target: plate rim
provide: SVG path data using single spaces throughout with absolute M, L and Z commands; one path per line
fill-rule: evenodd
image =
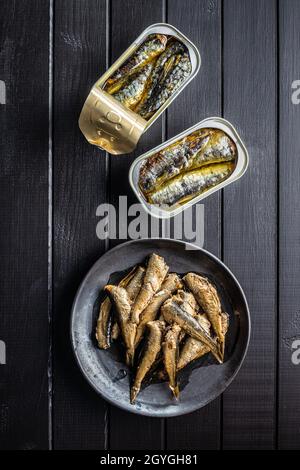
M 227 389 L 235 378 L 240 370 L 243 364 L 248 351 L 251 335 L 251 316 L 249 306 L 243 289 L 239 281 L 229 268 L 217 256 L 205 249 L 200 247 L 193 243 L 170 238 L 162 238 L 158 237 L 152 238 L 147 237 L 134 240 L 128 240 L 113 247 L 105 252 L 95 261 L 82 280 L 76 292 L 72 305 L 70 319 L 70 338 L 73 354 L 80 370 L 85 379 L 96 393 L 109 403 L 121 409 L 134 414 L 146 416 L 154 418 L 166 418 L 186 415 L 194 412 L 206 406 L 213 401 Z M 109 395 L 105 395 L 104 392 L 99 390 L 92 381 L 80 361 L 77 351 L 73 325 L 76 308 L 81 292 L 85 285 L 86 280 L 94 269 L 95 265 L 104 257 L 108 256 L 110 252 L 115 252 L 124 247 L 133 244 L 141 242 L 166 242 L 178 244 L 185 247 L 188 246 L 194 250 L 201 251 L 220 265 L 232 277 L 238 288 L 243 299 L 246 309 L 246 316 L 248 327 L 246 342 L 239 364 L 230 378 L 214 393 L 210 397 L 204 404 L 198 406 L 197 403 L 188 410 L 184 410 L 180 411 L 176 406 L 173 410 L 169 410 L 167 415 L 163 412 L 159 412 L 155 415 L 150 411 L 132 406 L 132 409 L 114 400 Z

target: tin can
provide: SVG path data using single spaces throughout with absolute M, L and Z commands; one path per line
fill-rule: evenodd
M 201 121 L 195 125 L 149 151 L 137 158 L 130 167 L 129 174 L 129 182 L 134 192 L 146 211 L 153 217 L 164 219 L 175 216 L 187 208 L 203 200 L 210 195 L 239 179 L 246 171 L 249 163 L 249 157 L 248 152 L 243 142 L 235 128 L 231 123 L 224 119 L 219 117 L 210 117 Z M 213 128 L 222 130 L 233 140 L 236 146 L 237 150 L 236 164 L 234 169 L 230 176 L 225 180 L 207 190 L 201 194 L 195 197 L 186 203 L 168 208 L 161 208 L 147 202 L 138 184 L 140 169 L 145 160 L 149 157 L 201 128 Z
M 158 23 L 148 27 L 142 33 L 104 74 L 94 85 L 85 102 L 79 118 L 79 127 L 89 143 L 95 145 L 111 154 L 115 155 L 128 153 L 134 150 L 141 135 L 145 132 L 195 76 L 198 72 L 201 64 L 201 59 L 199 51 L 191 41 L 177 29 L 173 26 L 165 23 Z M 145 40 L 150 34 L 164 34 L 176 38 L 185 45 L 189 53 L 191 64 L 191 73 L 184 81 L 181 85 L 165 102 L 154 114 L 151 118 L 147 120 L 124 106 L 111 95 L 107 93 L 102 89 L 105 83 L 124 62 L 132 56 L 137 49 Z

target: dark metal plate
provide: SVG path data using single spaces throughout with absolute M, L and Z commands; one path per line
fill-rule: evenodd
M 213 255 L 188 243 L 169 239 L 143 239 L 124 243 L 110 250 L 95 263 L 83 281 L 77 293 L 73 306 L 71 320 L 71 338 L 76 358 L 82 372 L 93 388 L 111 403 L 131 412 L 156 417 L 168 417 L 186 414 L 204 406 L 223 392 L 234 378 L 240 367 L 246 354 L 250 335 L 250 317 L 246 299 L 242 289 L 235 277 L 223 263 Z M 227 337 L 224 365 L 217 364 L 209 354 L 181 377 L 182 389 L 179 401 L 173 400 L 166 384 L 162 383 L 151 384 L 140 393 L 135 404 L 131 405 L 129 401 L 129 384 L 130 376 L 115 347 L 106 351 L 98 350 L 94 336 L 100 292 L 113 273 L 121 272 L 143 261 L 151 252 L 156 252 L 165 258 L 170 268 L 170 272 L 185 273 L 190 271 L 204 274 L 213 280 L 219 290 L 223 307 L 230 317 L 230 325 Z

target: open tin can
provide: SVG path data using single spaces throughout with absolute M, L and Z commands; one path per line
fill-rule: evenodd
M 128 153 L 134 150 L 140 137 L 153 123 L 178 95 L 189 82 L 195 77 L 199 70 L 201 62 L 200 54 L 197 48 L 191 41 L 172 25 L 161 23 L 148 26 L 142 33 L 104 74 L 94 85 L 85 102 L 79 118 L 79 127 L 89 143 L 95 145 L 111 154 L 115 155 Z M 126 107 L 118 101 L 110 94 L 103 90 L 107 81 L 135 52 L 144 41 L 152 34 L 159 34 L 171 36 L 181 42 L 186 48 L 189 54 L 191 65 L 191 73 L 150 118 L 146 120 L 137 113 Z
M 165 219 L 175 216 L 187 208 L 206 198 L 210 195 L 240 178 L 244 174 L 247 169 L 249 161 L 249 157 L 248 152 L 244 144 L 235 128 L 231 123 L 224 119 L 219 117 L 211 117 L 205 119 L 188 129 L 140 156 L 133 163 L 129 171 L 129 181 L 132 188 L 137 197 L 147 212 L 153 217 Z M 146 199 L 139 185 L 139 177 L 141 168 L 144 162 L 150 157 L 180 140 L 188 136 L 194 132 L 204 128 L 219 129 L 229 136 L 236 146 L 236 153 L 234 169 L 228 178 L 206 190 L 199 195 L 182 204 L 175 204 L 169 207 L 159 207 L 154 204 L 150 204 Z

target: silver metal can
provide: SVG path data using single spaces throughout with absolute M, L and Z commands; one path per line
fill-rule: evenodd
M 188 207 L 190 207 L 205 198 L 235 181 L 241 177 L 247 169 L 249 161 L 249 157 L 248 152 L 243 142 L 235 128 L 231 123 L 224 119 L 219 117 L 210 117 L 201 121 L 195 125 L 149 151 L 137 158 L 133 163 L 129 171 L 129 181 L 132 188 L 137 197 L 145 209 L 151 216 L 164 219 L 172 217 L 178 214 Z M 201 194 L 192 198 L 192 199 L 185 203 L 162 208 L 148 202 L 145 197 L 139 186 L 139 175 L 142 164 L 151 156 L 198 130 L 203 128 L 208 128 L 219 129 L 226 133 L 232 140 L 235 143 L 237 152 L 234 169 L 228 178 L 212 187 Z
M 86 138 L 90 143 L 99 147 L 112 154 L 122 154 L 131 152 L 136 146 L 140 137 L 144 133 L 197 74 L 199 70 L 201 62 L 200 54 L 197 48 L 189 39 L 173 26 L 165 23 L 160 23 L 149 26 L 141 34 L 94 85 L 82 109 L 79 120 L 79 127 Z M 103 89 L 107 81 L 134 53 L 143 42 L 152 34 L 160 34 L 170 36 L 179 40 L 188 50 L 191 66 L 191 73 L 150 118 L 146 120 L 137 113 L 126 107 Z

